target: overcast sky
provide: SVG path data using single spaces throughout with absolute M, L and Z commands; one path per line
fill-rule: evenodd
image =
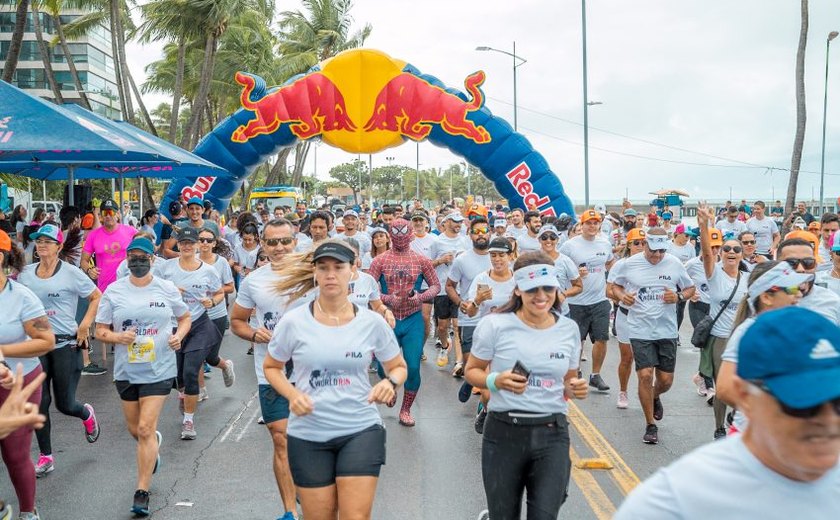
M 590 108 L 590 190 L 592 200 L 619 200 L 628 189 L 631 200 L 649 199 L 648 192 L 662 188 L 682 188 L 696 198 L 723 199 L 732 192 L 734 199 L 783 198 L 789 173 L 749 167 L 725 159 L 778 168 L 789 168 L 795 129 L 795 60 L 800 24 L 798 0 L 728 0 L 636 1 L 590 0 L 587 4 L 589 100 L 604 103 Z M 500 53 L 474 51 L 480 45 L 511 51 L 515 40 L 517 53 L 529 61 L 518 69 L 518 128 L 544 156 L 576 203 L 584 199 L 583 119 L 581 2 L 573 0 L 420 0 L 356 0 L 353 16 L 359 26 L 370 22 L 374 28 L 366 46 L 379 49 L 441 79 L 450 87 L 462 88 L 464 76 L 481 68 L 488 74 L 484 87 L 489 110 L 513 123 L 512 59 Z M 807 127 L 799 187 L 800 197 L 818 196 L 820 162 L 826 37 L 831 30 L 840 30 L 840 1 L 812 0 L 806 64 Z M 840 38 L 834 41 L 830 63 L 826 151 L 826 198 L 840 195 Z M 420 146 L 421 169 L 443 167 L 461 160 L 449 151 L 425 143 Z M 330 167 L 356 157 L 321 144 L 318 151 L 318 177 L 325 178 Z M 130 48 L 131 70 L 140 78 L 144 66 L 160 56 L 160 45 Z M 395 164 L 415 165 L 415 145 L 411 143 L 373 155 L 374 166 L 386 164 L 385 156 L 395 156 Z M 297 9 L 300 2 L 277 0 L 278 10 Z M 313 172 L 311 155 L 305 171 Z

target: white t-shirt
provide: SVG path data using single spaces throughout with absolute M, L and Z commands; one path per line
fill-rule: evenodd
M 37 276 L 36 271 L 39 264 L 33 264 L 27 265 L 18 277 L 18 282 L 26 286 L 36 294 L 44 306 L 47 316 L 55 334 L 75 336 L 78 326 L 75 319 L 79 298 L 87 299 L 96 290 L 96 286 L 87 275 L 78 268 L 66 262 L 59 261 L 55 273 L 50 278 L 44 279 Z M 69 343 L 65 341 L 56 343 L 56 348 L 62 348 Z
M 467 298 L 469 300 L 474 301 L 478 291 L 478 285 L 482 284 L 489 286 L 492 290 L 492 298 L 483 302 L 478 307 L 478 311 L 474 319 L 477 323 L 483 317 L 510 301 L 511 296 L 515 287 L 515 281 L 513 277 L 506 281 L 500 282 L 493 279 L 490 275 L 489 271 L 484 271 L 477 275 L 473 280 L 470 286 Z
M 635 303 L 628 308 L 627 320 L 629 337 L 633 339 L 655 340 L 660 339 L 674 339 L 678 337 L 676 303 L 668 304 L 664 302 L 665 289 L 675 292 L 694 286 L 683 264 L 674 256 L 665 254 L 659 263 L 651 264 L 642 253 L 627 258 L 620 272 L 616 277 L 614 283 L 623 287 L 626 292 L 635 293 Z
M 369 270 L 370 267 L 372 263 L 373 259 L 370 253 L 366 253 L 362 254 L 361 258 L 361 262 L 362 264 L 361 268 L 365 271 Z
M 705 266 L 704 268 L 702 257 L 697 256 L 689 260 L 685 265 L 687 271 L 694 284 L 700 302 L 710 304 L 709 288 L 709 284 L 705 274 Z M 745 276 L 743 273 L 741 277 Z
M 421 237 L 415 235 L 410 244 L 410 249 L 433 261 L 432 254 L 432 249 L 434 242 L 438 239 L 435 235 L 428 233 Z
M 579 328 L 575 322 L 562 316 L 558 316 L 557 323 L 546 329 L 535 329 L 525 324 L 513 313 L 494 313 L 484 317 L 475 329 L 471 356 L 490 362 L 491 372 L 501 372 L 512 369 L 518 360 L 531 372 L 525 392 L 519 395 L 503 390 L 493 393 L 487 409 L 492 412 L 517 411 L 540 413 L 568 413 L 568 405 L 564 397 L 564 379 L 567 372 L 578 368 L 581 345 Z
M 516 237 L 517 242 L 518 252 L 520 255 L 524 253 L 529 252 L 537 251 L 541 250 L 541 245 L 539 239 L 535 237 L 531 237 L 527 232 Z
M 840 297 L 840 278 L 836 278 L 831 275 L 830 271 L 824 271 L 826 272 L 817 273 L 816 283 L 822 284 L 829 290 Z
M 163 265 L 167 260 L 160 257 L 152 257 L 154 258 L 152 262 L 150 272 L 155 276 L 160 276 L 160 271 Z M 128 277 L 131 274 L 127 266 L 127 258 L 122 260 L 118 266 L 116 274 L 117 279 Z
M 381 299 L 380 288 L 378 284 L 373 277 L 366 273 L 362 272 L 358 272 L 358 277 L 354 280 L 350 280 L 350 293 L 349 300 L 361 308 L 368 308 L 370 302 L 379 300 Z
M 476 276 L 490 269 L 490 255 L 486 253 L 481 255 L 470 249 L 457 257 L 453 263 L 448 275 L 448 279 L 457 283 L 457 288 L 459 296 L 463 300 L 469 299 L 469 295 L 470 287 Z M 458 314 L 458 325 L 462 327 L 465 326 L 475 326 L 478 321 L 478 317 L 470 317 L 459 309 Z
M 768 254 L 772 245 L 774 234 L 779 233 L 776 222 L 766 216 L 760 220 L 754 217 L 750 218 L 746 223 L 747 230 L 753 233 L 756 239 L 756 252 L 762 254 Z
M 371 237 L 367 233 L 356 231 L 353 236 L 348 236 L 345 232 L 339 233 L 335 235 L 335 238 L 342 239 L 351 238 L 356 240 L 359 244 L 360 249 L 360 253 L 370 252 L 372 245 Z
M 736 239 L 741 232 L 747 231 L 747 227 L 745 223 L 737 219 L 731 223 L 726 219 L 722 219 L 716 223 L 716 228 L 720 230 L 723 235 L 725 235 L 728 233 L 732 233 Z
M 523 235 L 527 235 L 527 226 L 523 225 L 522 227 L 517 227 L 513 225 L 509 225 L 507 228 L 506 234 L 513 237 L 517 239 Z
M 840 325 L 840 297 L 828 289 L 814 285 L 808 295 L 804 297 L 799 301 L 798 306 L 804 308 L 811 310 L 821 315 L 835 324 Z
M 606 264 L 614 258 L 612 247 L 607 239 L 599 233 L 594 239 L 588 240 L 581 235 L 576 236 L 564 243 L 559 252 L 569 257 L 575 266 L 585 265 L 588 270 L 587 276 L 583 277 L 583 291 L 578 295 L 568 298 L 568 303 L 575 305 L 592 305 L 606 300 Z
M 708 280 L 709 288 L 710 310 L 709 314 L 713 319 L 720 311 L 721 307 L 729 298 L 734 288 L 737 277 L 733 278 L 723 271 L 721 264 L 717 263 L 711 276 Z M 739 304 L 747 296 L 749 274 L 741 272 L 738 287 L 733 298 L 714 325 L 710 334 L 720 338 L 728 338 L 732 332 L 732 328 Z
M 565 290 L 570 288 L 574 280 L 580 279 L 579 271 L 577 267 L 569 257 L 561 253 L 560 252 L 554 264 L 557 269 L 557 277 L 560 283 L 561 290 Z M 561 313 L 567 316 L 570 311 L 568 301 L 563 301 Z
M 24 322 L 47 315 L 44 306 L 35 293 L 25 286 L 13 280 L 8 279 L 6 286 L 0 293 L 0 308 L 5 309 L 0 315 L 0 344 L 9 344 L 21 342 L 29 339 L 23 327 Z M 22 363 L 24 376 L 41 365 L 38 357 L 16 358 L 6 356 L 6 361 L 14 372 L 18 363 Z
M 297 240 L 297 245 L 294 252 L 305 252 L 309 251 L 312 247 L 313 243 L 312 239 L 308 235 L 299 232 L 294 236 Z
M 180 290 L 184 301 L 188 306 L 191 316 L 191 320 L 194 321 L 203 315 L 207 310 L 201 302 L 201 300 L 210 298 L 221 289 L 222 283 L 216 268 L 201 261 L 198 269 L 191 271 L 184 270 L 179 264 L 180 258 L 173 258 L 163 262 L 160 271 L 160 277 L 170 281 Z
M 233 255 L 235 263 L 247 269 L 253 269 L 256 264 L 257 255 L 259 250 L 259 246 L 255 246 L 253 250 L 246 250 L 241 243 L 234 248 Z
M 436 260 L 448 253 L 452 253 L 456 256 L 460 253 L 472 248 L 471 242 L 465 237 L 460 235 L 450 238 L 444 232 L 436 238 L 431 248 L 431 259 Z M 438 295 L 446 295 L 445 286 L 445 281 L 447 280 L 451 266 L 446 264 L 441 264 L 434 268 L 438 277 L 441 282 L 441 288 Z
M 256 327 L 261 327 L 273 332 L 282 315 L 292 309 L 309 303 L 314 297 L 316 291 L 311 291 L 290 303 L 288 301 L 288 297 L 275 291 L 274 286 L 283 278 L 280 273 L 272 270 L 272 266 L 268 264 L 255 270 L 242 280 L 237 295 L 236 304 L 246 309 L 255 309 Z M 265 377 L 263 366 L 267 350 L 267 343 L 254 343 L 254 363 L 258 384 L 265 385 L 269 384 Z
M 121 278 L 109 285 L 100 301 L 95 322 L 114 326 L 113 330 L 118 333 L 133 328 L 137 336 L 133 345 L 115 344 L 114 379 L 118 381 L 128 381 L 133 384 L 144 384 L 162 381 L 176 377 L 177 371 L 175 351 L 169 347 L 168 340 L 172 333 L 173 321 L 189 312 L 177 287 L 172 282 L 153 276 L 152 281 L 144 287 L 135 286 L 129 278 Z
M 630 493 L 613 518 L 617 520 L 655 519 L 666 520 L 714 518 L 751 519 L 801 519 L 834 518 L 840 510 L 840 464 L 835 467 L 815 482 L 800 482 L 788 479 L 768 468 L 750 452 L 740 435 L 704 445 L 658 471 Z M 705 485 L 697 483 L 715 483 L 715 485 Z
M 332 327 L 318 323 L 307 305 L 290 311 L 282 317 L 268 346 L 270 357 L 284 363 L 290 360 L 295 364 L 291 379 L 297 390 L 309 396 L 314 404 L 314 412 L 305 416 L 290 415 L 287 435 L 314 442 L 325 442 L 331 439 L 356 433 L 374 425 L 383 423 L 375 404 L 368 403 L 368 396 L 371 389 L 368 370 L 373 355 L 385 364 L 401 354 L 395 334 L 381 317 L 366 309 L 360 307 L 354 319 L 345 325 Z
M 216 260 L 213 266 L 219 276 L 222 286 L 233 283 L 233 276 L 231 267 L 227 259 L 220 255 L 216 255 Z M 226 302 L 223 298 L 219 303 L 207 311 L 208 317 L 213 320 L 227 316 L 227 307 Z
M 682 246 L 677 245 L 676 243 L 672 241 L 669 244 L 667 252 L 675 256 L 684 264 L 693 258 L 697 256 L 694 245 L 689 242 Z

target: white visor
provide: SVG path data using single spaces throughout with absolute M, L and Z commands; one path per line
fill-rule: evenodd
M 515 285 L 521 290 L 526 291 L 540 286 L 561 287 L 557 275 L 557 270 L 555 266 L 546 264 L 537 264 L 520 268 L 514 272 Z

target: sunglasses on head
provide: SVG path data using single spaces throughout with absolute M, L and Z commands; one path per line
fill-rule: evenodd
M 840 397 L 809 407 L 803 408 L 795 408 L 788 406 L 779 400 L 770 390 L 763 381 L 755 380 L 750 382 L 775 399 L 783 413 L 791 417 L 802 419 L 807 419 L 815 417 L 821 412 L 822 408 L 826 403 L 830 404 L 835 414 L 840 415 Z
M 806 258 L 791 258 L 785 260 L 791 267 L 795 269 L 801 264 L 805 270 L 813 269 L 816 265 L 816 259 L 812 257 Z
M 202 237 L 198 237 L 198 242 L 205 243 L 211 243 L 215 242 L 215 238 Z
M 557 288 L 553 286 L 539 286 L 523 291 L 530 295 L 536 294 L 539 290 L 547 294 L 551 294 L 555 292 Z
M 284 237 L 280 238 L 262 239 L 266 245 L 272 247 L 276 247 L 279 243 L 285 246 L 290 244 L 294 241 L 294 237 Z
M 743 240 L 741 241 L 742 245 L 755 245 L 757 241 L 753 240 Z
M 555 241 L 558 239 L 558 235 L 550 233 L 549 233 L 542 235 L 540 238 L 541 241 Z
M 741 246 L 737 246 L 723 245 L 721 248 L 722 251 L 727 253 L 731 251 L 732 251 L 736 253 L 741 253 L 743 249 Z
M 482 227 L 476 226 L 472 228 L 470 232 L 473 234 L 485 234 L 489 233 L 489 228 L 487 227 Z
M 772 293 L 780 292 L 784 292 L 789 295 L 798 295 L 802 292 L 800 286 L 783 287 L 775 286 L 766 291 Z

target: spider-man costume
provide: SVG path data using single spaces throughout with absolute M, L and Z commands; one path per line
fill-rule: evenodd
M 409 412 L 418 392 L 421 382 L 420 365 L 425 333 L 425 323 L 421 312 L 423 303 L 431 302 L 440 291 L 440 283 L 430 259 L 411 250 L 409 246 L 413 237 L 412 228 L 406 219 L 396 219 L 391 224 L 389 233 L 393 248 L 374 258 L 368 273 L 380 284 L 382 302 L 391 309 L 396 319 L 395 332 L 408 368 L 408 377 L 405 383 L 404 397 L 400 413 L 400 423 L 407 426 L 414 426 L 415 421 Z M 421 291 L 423 279 L 428 286 L 427 290 Z

